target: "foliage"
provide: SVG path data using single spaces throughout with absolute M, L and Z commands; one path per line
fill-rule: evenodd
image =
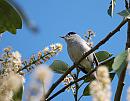
M 129 52 L 125 51 L 123 52 L 117 56 L 114 60 L 114 62 L 112 66 L 113 70 L 115 70 L 118 76 L 120 77 L 120 75 L 122 71 L 127 65 L 127 59 L 128 53 Z
M 118 13 L 120 16 L 124 17 L 129 19 L 130 17 L 130 9 L 125 9 L 127 10 L 124 10 Z
M 51 69 L 57 73 L 64 74 L 67 69 L 69 68 L 68 64 L 67 64 L 64 62 L 60 60 L 54 60 L 54 61 L 50 66 Z
M 17 11 L 16 11 L 14 7 L 13 7 L 5 0 L 1 0 L 0 3 L 0 8 L 1 6 L 0 13 L 0 25 L 1 23 L 0 29 L 0 33 L 2 33 L 6 31 L 8 31 L 12 33 L 12 34 L 16 34 L 16 29 L 21 29 L 22 27 L 22 20 L 20 16 Z
M 99 62 L 101 62 L 111 57 L 113 55 L 111 54 L 106 51 L 100 51 L 96 53 L 95 54 Z
M 85 88 L 83 92 L 83 96 L 90 96 L 90 89 L 89 85 L 90 87 L 89 83 Z

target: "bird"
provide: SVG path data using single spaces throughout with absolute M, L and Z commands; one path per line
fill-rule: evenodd
M 61 38 L 63 38 L 67 44 L 67 49 L 70 59 L 75 63 L 79 61 L 84 54 L 90 50 L 91 50 L 91 48 L 87 42 L 76 33 L 74 32 L 70 32 L 64 36 L 61 36 Z M 82 60 L 78 66 L 78 68 L 86 74 L 91 71 L 94 67 L 96 65 L 98 65 L 98 61 L 94 52 L 89 55 L 83 60 Z

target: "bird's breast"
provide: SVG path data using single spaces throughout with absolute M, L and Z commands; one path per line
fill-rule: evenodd
M 70 44 L 70 46 L 68 46 L 68 53 L 70 57 L 73 62 L 77 62 L 79 59 L 80 57 L 81 59 L 82 53 L 79 49 L 81 47 L 79 45 L 75 43 L 76 44 Z
M 80 58 L 81 60 L 81 58 L 84 54 L 85 53 L 91 49 L 86 43 L 78 43 L 74 42 L 68 45 L 67 46 L 68 53 L 72 61 L 75 62 L 79 61 Z M 88 57 L 81 62 L 81 65 L 87 68 L 90 68 L 92 64 L 93 60 L 93 54 L 90 54 Z

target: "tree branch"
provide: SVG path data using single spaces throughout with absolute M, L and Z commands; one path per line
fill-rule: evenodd
M 124 85 L 124 81 L 126 73 L 127 68 L 127 64 L 126 66 L 122 72 L 118 81 L 118 84 L 117 89 L 115 95 L 114 101 L 120 101 L 122 93 L 122 92 Z M 128 21 L 128 25 L 127 34 L 127 38 L 126 47 L 126 51 L 129 47 L 130 49 L 130 21 Z
M 97 71 L 95 70 L 99 67 L 98 66 L 104 65 L 104 62 L 105 64 L 107 60 L 101 63 L 97 66 L 96 67 L 96 68 L 86 75 L 85 74 L 85 78 L 84 76 L 80 78 L 76 81 L 72 82 L 66 86 L 61 89 L 53 95 L 46 100 L 47 101 L 51 100 L 52 99 L 61 93 L 65 91 L 66 88 L 67 90 L 67 88 L 75 83 L 76 83 L 82 80 L 83 80 L 88 77 L 95 71 Z M 80 88 L 84 83 L 84 81 L 81 85 L 80 84 L 78 88 Z M 79 80 L 79 79 L 80 79 L 81 80 Z M 80 99 L 80 98 L 79 97 L 79 99 Z M 78 101 L 79 101 L 79 100 L 78 99 Z
M 62 81 L 75 67 L 79 65 L 82 60 L 84 59 L 90 54 L 96 50 L 102 45 L 110 39 L 113 35 L 119 31 L 120 31 L 120 28 L 129 20 L 127 19 L 124 20 L 111 32 L 102 40 L 94 47 L 89 51 L 85 53 L 81 59 L 67 70 L 56 82 L 52 85 L 45 97 L 46 98 L 50 97 L 49 96 L 52 92 L 57 86 L 58 84 L 59 86 L 60 82 L 62 82 Z
M 53 95 L 47 99 L 45 100 L 48 101 L 49 101 L 58 95 L 63 92 L 70 86 L 80 81 L 85 79 L 85 78 L 90 76 L 94 71 L 96 71 L 97 68 L 94 68 L 94 69 L 84 76 L 70 83 L 66 86 L 64 87 Z

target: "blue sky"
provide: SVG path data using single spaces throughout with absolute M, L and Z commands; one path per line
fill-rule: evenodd
M 65 43 L 61 38 L 60 40 L 59 36 L 64 35 L 70 31 L 74 31 L 78 33 L 82 37 L 86 31 L 90 28 L 94 30 L 95 33 L 96 31 L 96 35 L 93 40 L 94 44 L 96 44 L 118 25 L 122 20 L 122 17 L 121 17 L 115 13 L 117 13 L 124 9 L 124 1 L 122 0 L 117 0 L 114 17 L 111 18 L 107 13 L 107 8 L 108 10 L 110 0 L 103 1 L 101 0 L 49 0 L 20 0 L 22 1 L 17 1 L 23 8 L 26 12 L 29 18 L 38 26 L 39 30 L 38 34 L 33 33 L 29 30 L 27 29 L 25 25 L 24 24 L 22 30 L 18 30 L 16 35 L 13 35 L 7 32 L 6 32 L 0 40 L 1 43 L 0 46 L 1 49 L 8 46 L 12 46 L 14 50 L 18 50 L 22 55 L 23 58 L 26 59 L 32 55 L 43 49 L 46 46 L 48 46 L 53 43 L 57 43 L 58 42 L 63 44 L 63 51 L 48 62 L 48 64 L 52 64 L 53 60 L 58 59 L 62 60 L 66 62 L 70 65 L 72 65 L 72 63 L 68 56 Z M 121 30 L 104 45 L 100 47 L 97 51 L 104 50 L 106 50 L 111 53 L 115 55 L 115 56 L 125 49 L 126 35 L 126 24 Z M 69 100 L 69 101 L 73 100 L 73 97 L 71 91 L 69 92 L 65 92 L 57 97 L 53 100 L 51 101 L 64 101 Z M 128 86 L 130 86 L 129 80 L 129 76 L 127 76 L 126 84 L 124 88 L 123 93 L 122 101 L 126 101 L 126 91 Z M 117 76 L 112 84 L 112 85 L 113 96 L 116 89 L 117 81 Z M 84 100 L 89 99 L 88 101 L 91 101 L 91 97 L 85 97 L 80 101 L 86 101 Z M 54 77 L 54 81 L 58 79 L 60 75 L 55 75 Z M 58 90 L 61 86 L 57 88 Z

